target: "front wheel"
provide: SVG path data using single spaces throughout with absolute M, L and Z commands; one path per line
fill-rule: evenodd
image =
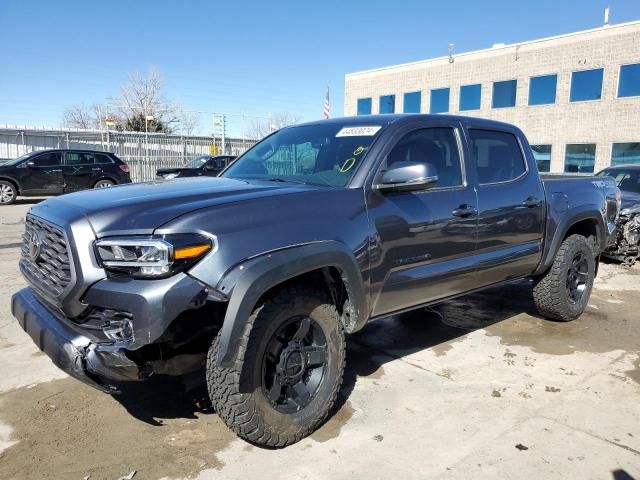
M 335 401 L 342 382 L 346 348 L 344 333 L 338 312 L 325 293 L 316 289 L 301 287 L 289 287 L 280 291 L 255 309 L 248 322 L 238 350 L 238 355 L 234 368 L 222 368 L 216 365 L 220 335 L 213 341 L 207 357 L 207 386 L 212 403 L 220 418 L 240 437 L 252 443 L 264 446 L 282 447 L 295 443 L 313 432 L 326 418 Z
M 575 234 L 570 236 L 563 241 L 557 253 L 551 268 L 544 276 L 536 280 L 533 290 L 534 301 L 537 308 L 542 315 L 548 318 L 561 321 L 570 321 L 580 316 L 584 311 L 588 303 L 593 285 L 595 274 L 595 260 L 591 244 L 584 236 Z
M 0 204 L 5 205 L 9 205 L 15 202 L 17 195 L 16 189 L 12 183 L 2 180 L 0 180 Z

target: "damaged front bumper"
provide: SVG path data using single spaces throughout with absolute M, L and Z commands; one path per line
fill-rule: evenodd
M 71 376 L 85 383 L 104 391 L 112 392 L 117 389 L 109 383 L 138 380 L 149 374 L 127 357 L 123 348 L 119 348 L 113 344 L 105 344 L 95 343 L 90 339 L 57 318 L 44 307 L 29 288 L 25 288 L 13 295 L 11 305 L 12 312 L 22 327 L 42 351 L 50 357 L 54 364 Z

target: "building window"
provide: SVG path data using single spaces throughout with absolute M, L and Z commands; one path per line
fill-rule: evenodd
M 420 113 L 421 109 L 421 92 L 410 92 L 404 94 L 403 107 L 403 113 Z
M 372 100 L 369 96 L 369 98 L 361 98 L 357 100 L 357 115 L 367 115 L 371 114 L 372 108 Z
M 430 113 L 433 114 L 441 113 L 445 113 L 449 112 L 450 88 L 443 88 L 441 89 L 437 89 L 431 90 L 430 103 Z
M 380 96 L 379 103 L 379 114 L 391 113 L 395 113 L 395 95 L 386 95 Z
M 612 149 L 612 156 L 611 165 L 617 165 L 633 163 L 640 163 L 640 142 L 633 142 L 631 143 L 614 143 Z
M 640 96 L 640 64 L 632 64 L 628 65 L 622 65 L 620 68 L 620 76 L 618 88 L 618 97 Z
M 537 166 L 539 172 L 550 172 L 551 160 L 551 155 L 552 145 L 531 145 L 532 152 L 535 160 L 536 160 Z
M 462 111 L 479 110 L 481 106 L 481 84 L 475 84 L 473 85 L 466 85 L 460 87 L 460 93 L 459 110 Z
M 516 104 L 516 98 L 517 80 L 509 80 L 507 81 L 493 82 L 493 89 L 492 108 L 499 108 L 514 107 Z
M 600 68 L 596 69 L 573 72 L 571 78 L 570 101 L 574 102 L 600 100 L 602 95 L 602 91 L 603 75 L 604 69 Z
M 529 93 L 529 105 L 539 105 L 554 104 L 556 100 L 557 79 L 557 75 L 549 75 L 533 77 L 530 78 Z
M 593 173 L 594 171 L 596 148 L 596 144 L 566 144 L 565 161 L 565 166 L 564 171 L 568 173 Z

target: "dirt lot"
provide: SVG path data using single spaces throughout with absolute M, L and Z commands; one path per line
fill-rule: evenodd
M 107 396 L 63 375 L 34 345 L 9 314 L 10 294 L 24 285 L 17 268 L 23 217 L 31 202 L 0 208 L 0 478 L 117 479 L 136 470 L 135 479 L 180 478 L 310 478 L 325 479 L 512 478 L 640 479 L 640 268 L 628 269 L 613 264 L 603 264 L 586 314 L 571 324 L 544 321 L 533 312 L 529 284 L 525 282 L 468 296 L 441 306 L 373 323 L 350 340 L 346 377 L 339 402 L 329 422 L 309 438 L 284 450 L 258 449 L 238 439 L 225 428 L 212 411 L 199 375 L 182 380 L 156 378 L 147 384 L 137 384 L 116 397 Z

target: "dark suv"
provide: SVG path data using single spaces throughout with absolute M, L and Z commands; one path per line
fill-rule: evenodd
M 54 195 L 92 188 L 102 188 L 125 183 L 131 183 L 128 166 L 113 153 L 85 150 L 42 150 L 29 153 L 9 162 L 0 165 L 0 204 L 6 205 L 13 203 L 18 195 L 25 196 Z

